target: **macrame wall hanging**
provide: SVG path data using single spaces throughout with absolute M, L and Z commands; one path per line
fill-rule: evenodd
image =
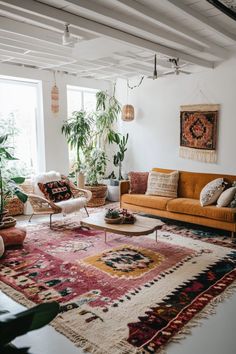
M 179 153 L 180 157 L 185 158 L 211 163 L 215 163 L 217 160 L 217 124 L 220 105 L 216 104 L 196 104 L 194 105 L 185 105 L 180 107 L 180 146 Z
M 51 110 L 53 114 L 57 114 L 59 111 L 59 90 L 56 84 L 56 76 L 55 72 L 53 72 L 54 78 L 54 84 L 51 90 Z

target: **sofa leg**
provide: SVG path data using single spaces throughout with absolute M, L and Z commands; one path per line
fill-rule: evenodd
M 236 232 L 235 231 L 231 231 L 231 239 L 234 239 L 236 236 Z

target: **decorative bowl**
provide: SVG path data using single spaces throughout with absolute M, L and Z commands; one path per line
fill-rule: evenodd
M 117 224 L 121 223 L 122 219 L 122 217 L 114 218 L 110 218 L 104 217 L 105 222 L 109 224 Z

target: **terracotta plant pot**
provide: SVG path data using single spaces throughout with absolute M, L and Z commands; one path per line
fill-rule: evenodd
M 88 207 L 96 207 L 103 206 L 105 203 L 107 192 L 107 185 L 101 184 L 95 186 L 85 185 L 85 189 L 86 189 L 92 192 L 92 197 L 90 201 L 87 204 Z

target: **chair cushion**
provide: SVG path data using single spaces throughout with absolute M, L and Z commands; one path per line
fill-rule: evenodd
M 171 200 L 171 198 L 159 196 L 151 196 L 139 194 L 125 194 L 121 196 L 122 202 L 134 205 L 146 207 L 150 208 L 157 209 L 165 210 L 166 208 L 167 202 Z
M 58 206 L 62 209 L 62 213 L 66 214 L 74 212 L 79 210 L 85 206 L 87 202 L 87 199 L 84 197 L 80 197 L 78 198 L 70 198 L 72 199 L 62 201 L 55 203 Z
M 49 171 L 49 172 L 37 175 L 32 178 L 33 189 L 33 193 L 39 196 L 44 197 L 45 197 L 41 190 L 39 188 L 38 183 L 45 183 L 53 181 L 57 181 L 61 180 L 61 174 L 57 172 L 53 171 Z
M 200 204 L 199 200 L 187 198 L 176 198 L 178 199 L 173 199 L 168 202 L 167 206 L 167 210 L 171 212 L 173 212 L 191 215 L 209 218 L 212 219 L 224 221 L 229 222 L 235 222 L 236 218 L 235 219 L 236 213 L 236 208 L 232 208 L 222 207 L 220 208 L 212 205 L 203 207 Z
M 54 203 L 70 199 L 73 195 L 70 188 L 69 183 L 66 179 L 65 180 L 46 182 L 48 183 L 38 183 L 39 188 L 43 193 L 46 199 L 48 199 L 54 202 Z

